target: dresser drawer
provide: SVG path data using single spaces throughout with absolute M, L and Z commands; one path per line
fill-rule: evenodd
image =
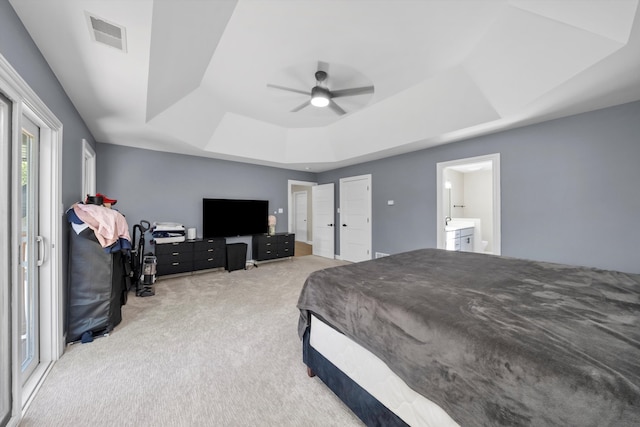
M 278 243 L 279 239 L 278 240 L 279 236 L 275 235 L 259 235 L 254 237 L 255 240 L 256 238 L 257 245 L 260 247 L 267 247 L 274 246 Z
M 180 252 L 176 251 L 169 253 L 163 253 L 159 254 L 156 252 L 157 263 L 160 264 L 170 263 L 177 262 L 191 262 L 193 259 L 193 252 Z
M 263 252 L 272 251 L 276 251 L 278 244 L 276 240 L 275 239 L 272 239 L 268 240 L 263 240 L 259 241 L 257 245 L 257 249 L 259 253 Z
M 283 250 L 285 249 L 294 250 L 292 249 L 296 247 L 295 241 L 294 243 L 292 240 L 288 240 L 283 242 L 278 243 L 278 250 Z
M 257 256 L 256 256 L 258 260 L 264 260 L 273 259 L 277 258 L 277 251 L 275 243 L 273 246 L 262 248 L 259 247 L 257 251 Z
M 182 253 L 191 253 L 193 250 L 193 242 L 181 242 L 177 243 L 173 243 L 155 244 L 155 255 L 157 256 L 165 254 Z
M 198 252 L 207 251 L 210 249 L 220 249 L 224 250 L 226 246 L 226 239 L 205 239 L 203 240 L 194 242 L 193 247 L 194 252 Z
M 207 259 L 212 258 L 220 258 L 224 259 L 225 255 L 225 249 L 226 251 L 225 245 L 221 247 L 213 247 L 198 251 L 194 251 L 193 256 L 194 261 L 198 261 Z
M 159 276 L 173 274 L 182 273 L 192 271 L 193 263 L 191 260 L 187 262 L 173 261 L 174 262 L 158 263 L 157 266 L 157 275 Z
M 287 257 L 294 256 L 294 249 L 293 245 L 280 245 L 278 249 L 278 257 Z
M 194 271 L 201 270 L 219 268 L 225 266 L 225 257 L 220 256 L 218 257 L 212 257 L 205 259 L 195 260 L 193 268 Z
M 278 238 L 278 242 L 281 244 L 287 244 L 289 245 L 294 244 L 295 238 L 295 234 L 286 234 L 277 236 Z

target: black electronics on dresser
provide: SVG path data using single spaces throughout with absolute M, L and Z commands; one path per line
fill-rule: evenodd
M 202 206 L 203 208 L 203 236 L 206 238 L 248 236 L 255 234 L 266 233 L 268 230 L 268 217 L 269 213 L 268 208 L 268 200 L 219 199 L 212 199 L 204 198 Z

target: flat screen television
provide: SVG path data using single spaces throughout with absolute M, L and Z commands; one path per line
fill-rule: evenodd
M 216 199 L 203 198 L 203 238 L 246 236 L 256 234 L 263 234 L 268 232 L 268 200 Z

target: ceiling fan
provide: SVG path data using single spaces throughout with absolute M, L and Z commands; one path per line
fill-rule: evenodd
M 297 89 L 271 84 L 266 86 L 278 89 L 303 94 L 311 97 L 302 104 L 292 109 L 291 112 L 297 112 L 310 105 L 317 107 L 328 107 L 338 115 L 343 115 L 347 112 L 332 100 L 335 98 L 365 94 L 374 93 L 374 86 L 369 86 L 341 89 L 332 91 L 328 88 L 326 83 L 328 76 L 327 70 L 328 64 L 319 61 L 317 70 L 315 74 L 316 85 L 309 91 Z

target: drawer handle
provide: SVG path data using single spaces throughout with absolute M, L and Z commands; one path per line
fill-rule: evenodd
M 212 252 L 215 250 L 213 249 L 208 249 L 208 252 Z
M 209 262 L 213 261 L 213 258 L 208 258 L 207 261 Z
M 179 255 L 179 252 L 173 252 L 172 255 L 175 256 Z
M 171 264 L 174 266 L 176 266 L 180 264 L 179 262 L 175 262 Z

